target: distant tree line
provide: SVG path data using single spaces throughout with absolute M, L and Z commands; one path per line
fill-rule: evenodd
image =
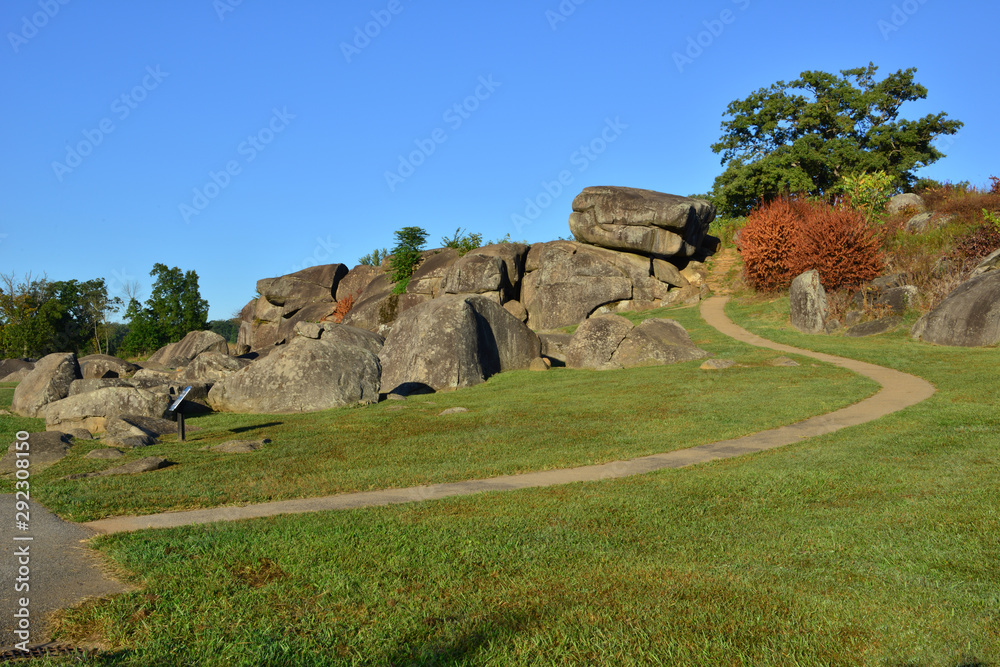
M 239 324 L 231 320 L 207 321 L 209 304 L 200 296 L 197 273 L 157 263 L 149 275 L 155 278 L 151 296 L 142 304 L 138 298 L 138 282 L 122 286 L 127 302 L 117 296 L 110 296 L 104 279 L 57 281 L 33 277 L 29 274 L 20 279 L 13 273 L 0 275 L 0 358 L 36 358 L 55 352 L 73 352 L 79 355 L 98 353 L 129 357 L 143 356 L 169 343 L 178 341 L 191 331 L 210 329 L 235 343 Z M 125 323 L 111 322 L 110 317 L 124 307 Z

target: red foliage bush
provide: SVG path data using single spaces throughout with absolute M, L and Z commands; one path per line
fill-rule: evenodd
M 796 267 L 791 260 L 800 222 L 799 205 L 789 198 L 778 198 L 750 212 L 739 238 L 738 247 L 744 262 L 744 278 L 748 285 L 759 291 L 774 291 L 788 286 L 796 275 Z
M 335 323 L 342 323 L 343 319 L 350 311 L 353 306 L 354 300 L 354 295 L 349 295 L 336 302 L 336 307 L 333 313 L 332 318 Z
M 989 178 L 991 182 L 990 191 L 991 194 L 996 194 L 1000 195 L 1000 178 L 994 176 L 990 176 Z
M 880 275 L 885 265 L 881 231 L 867 222 L 864 213 L 843 204 L 836 205 L 799 199 L 780 198 L 750 213 L 740 238 L 739 249 L 744 259 L 744 280 L 757 291 L 773 291 L 787 287 L 798 274 L 811 269 L 818 269 L 823 287 L 832 291 L 844 286 L 860 285 Z
M 825 289 L 832 290 L 848 286 L 857 286 L 868 282 L 881 274 L 885 266 L 881 231 L 867 222 L 865 214 L 846 205 L 833 205 L 817 203 L 802 209 L 805 214 L 804 219 L 799 226 L 796 242 L 790 254 L 790 264 L 798 272 L 816 269 L 819 273 L 821 282 Z
M 985 222 L 976 227 L 966 236 L 959 240 L 954 249 L 952 257 L 973 264 L 977 264 L 988 255 L 1000 248 L 1000 229 L 990 222 Z

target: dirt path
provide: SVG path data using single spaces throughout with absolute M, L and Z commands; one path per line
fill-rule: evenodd
M 709 264 L 710 272 L 706 282 L 710 288 L 713 295 L 722 296 L 730 294 L 731 274 L 738 261 L 738 254 L 734 248 L 728 248 L 721 251 L 709 260 Z
M 113 533 L 155 528 L 165 528 L 273 516 L 283 514 L 338 510 L 403 503 L 497 491 L 544 487 L 571 483 L 619 478 L 666 468 L 676 468 L 768 450 L 870 421 L 923 401 L 934 393 L 933 385 L 918 377 L 875 365 L 778 344 L 756 336 L 732 323 L 723 313 L 728 297 L 713 297 L 702 303 L 701 312 L 705 320 L 724 334 L 753 345 L 809 357 L 837 365 L 870 378 L 882 385 L 882 389 L 875 395 L 854 405 L 800 422 L 736 439 L 717 442 L 677 451 L 599 465 L 407 488 L 343 494 L 324 497 L 138 516 L 115 517 L 82 524 L 99 533 Z M 713 273 L 723 270 L 721 264 L 717 264 Z

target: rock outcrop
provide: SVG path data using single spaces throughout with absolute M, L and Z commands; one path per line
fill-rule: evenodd
M 69 397 L 50 404 L 44 410 L 47 430 L 64 430 L 82 428 L 94 433 L 103 432 L 109 419 L 126 415 L 137 415 L 160 418 L 164 418 L 170 403 L 169 394 L 131 387 L 107 387 L 90 392 Z
M 690 257 L 696 254 L 716 213 L 713 205 L 707 201 L 634 188 L 600 186 L 585 188 L 573 201 L 573 211 L 569 220 L 570 230 L 578 241 L 596 246 L 664 259 L 674 257 Z
M 269 414 L 313 412 L 346 405 L 378 402 L 381 370 L 378 357 L 367 349 L 334 341 L 296 336 L 288 343 L 280 347 L 264 358 L 218 382 L 209 390 L 208 401 L 214 410 L 235 412 Z
M 148 363 L 164 366 L 170 368 L 176 368 L 186 366 L 200 354 L 209 351 L 215 351 L 224 354 L 228 354 L 228 344 L 225 338 L 218 334 L 210 331 L 190 331 L 182 340 L 167 345 L 160 349 L 149 358 Z
M 919 319 L 911 331 L 912 338 L 941 345 L 970 347 L 1000 344 L 1000 271 L 990 271 L 967 281 L 954 290 L 942 303 Z
M 527 369 L 532 360 L 540 356 L 540 342 L 533 332 L 496 302 L 484 296 L 446 295 L 410 309 L 400 317 L 387 338 L 380 354 L 383 372 L 382 385 L 387 393 L 413 393 L 419 390 L 442 390 L 475 385 L 500 372 L 511 370 Z
M 243 346 L 258 350 L 289 341 L 293 335 L 295 324 L 301 321 L 317 320 L 332 314 L 336 307 L 336 295 L 341 282 L 350 275 L 346 267 L 340 263 L 312 267 L 287 275 L 259 280 L 256 287 L 260 297 L 246 306 L 241 313 L 241 331 L 238 341 L 240 345 L 239 351 L 244 352 Z
M 821 283 L 818 271 L 810 270 L 796 277 L 791 284 L 790 293 L 790 310 L 791 324 L 797 329 L 805 333 L 816 334 L 825 332 L 828 305 L 825 291 Z
M 683 326 L 671 319 L 649 319 L 636 326 L 626 318 L 616 315 L 603 315 L 589 318 L 579 326 L 566 350 L 566 367 L 605 370 L 677 363 L 705 358 L 710 354 L 695 346 Z
M 101 354 L 94 354 L 79 358 L 78 361 L 83 379 L 123 378 L 133 374 L 139 370 L 139 366 L 113 356 Z
M 20 383 L 15 389 L 12 401 L 11 410 L 20 416 L 37 418 L 44 416 L 43 409 L 49 404 L 64 399 L 68 396 L 71 383 L 75 380 L 82 378 L 76 355 L 71 353 L 54 353 L 44 357 L 36 363 L 34 368 Z

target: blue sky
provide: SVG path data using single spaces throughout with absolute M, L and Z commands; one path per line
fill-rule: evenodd
M 191 0 L 158 1 L 6 0 L 0 6 L 0 82 L 6 101 L 0 126 L 0 273 L 47 275 L 51 280 L 106 278 L 113 294 L 135 279 L 148 298 L 154 262 L 196 271 L 213 320 L 229 317 L 252 297 L 256 280 L 334 261 L 352 266 L 372 249 L 393 246 L 393 231 L 408 225 L 426 228 L 432 245 L 458 229 L 535 242 L 567 237 L 572 198 L 587 185 L 624 185 L 685 195 L 707 191 L 722 168 L 712 150 L 727 103 L 806 70 L 837 71 L 876 63 L 882 75 L 913 66 L 930 96 L 901 109 L 908 119 L 943 110 L 966 126 L 942 147 L 948 157 L 918 173 L 933 178 L 984 184 L 1000 167 L 990 156 L 1000 154 L 993 89 L 998 62 L 995 34 L 1000 14 L 997 3 L 929 0 L 810 3 L 787 0 L 718 0 L 696 3 L 658 3 L 647 0 L 483 0 L 479 2 Z

